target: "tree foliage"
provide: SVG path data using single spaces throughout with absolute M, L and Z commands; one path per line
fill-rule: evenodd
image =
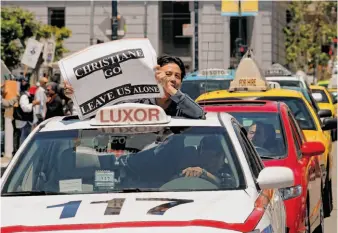
M 288 10 L 291 16 L 291 20 L 284 29 L 284 31 L 286 42 L 286 58 L 291 67 L 296 70 L 301 69 L 307 72 L 310 71 L 311 67 L 315 67 L 316 64 L 326 66 L 330 58 L 328 54 L 322 51 L 322 45 L 330 45 L 331 41 L 337 34 L 336 13 L 333 14 L 333 9 L 337 10 L 337 2 L 327 1 L 293 1 L 288 4 Z
M 44 25 L 40 22 L 35 19 L 35 15 L 28 11 L 18 7 L 1 7 L 1 58 L 9 69 L 15 68 L 20 64 L 20 60 L 25 48 L 25 43 L 28 38 L 34 37 L 38 40 L 41 38 L 49 38 L 53 35 L 56 41 L 56 47 L 54 60 L 58 61 L 67 50 L 63 46 L 63 40 L 71 36 L 71 31 L 66 28 L 59 28 L 48 25 Z

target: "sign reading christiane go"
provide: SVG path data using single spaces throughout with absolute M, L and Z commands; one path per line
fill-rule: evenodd
M 84 119 L 94 115 L 98 109 L 104 106 L 112 105 L 119 102 L 143 98 L 158 98 L 164 95 L 163 88 L 156 82 L 155 77 L 154 67 L 157 63 L 157 57 L 154 49 L 148 39 L 123 39 L 91 46 L 83 50 L 69 56 L 59 61 L 59 66 L 64 80 L 70 83 L 74 90 L 73 101 L 78 110 L 79 118 Z

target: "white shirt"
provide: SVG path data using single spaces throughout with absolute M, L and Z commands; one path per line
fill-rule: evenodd
M 43 87 L 39 86 L 37 90 L 36 89 L 35 98 L 33 99 L 41 101 L 40 102 L 40 104 L 33 107 L 34 114 L 33 115 L 33 122 L 34 124 L 37 123 L 38 119 L 36 115 L 36 114 L 40 114 L 43 118 L 44 120 L 46 113 L 47 109 L 46 107 L 47 97 L 45 93 L 45 89 Z
M 33 104 L 31 103 L 29 103 L 29 99 L 28 97 L 29 93 L 27 91 L 25 95 L 21 95 L 19 102 L 20 106 L 22 110 L 22 111 L 27 113 L 32 112 L 33 108 Z M 32 125 L 32 123 L 30 122 L 25 121 L 15 120 L 16 128 L 20 129 L 22 128 L 28 123 Z

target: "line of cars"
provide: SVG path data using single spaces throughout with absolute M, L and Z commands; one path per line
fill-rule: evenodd
M 243 58 L 237 70 L 235 78 L 231 83 L 228 90 L 219 90 L 203 94 L 196 99 L 199 104 L 205 107 L 206 111 L 217 112 L 227 112 L 234 116 L 247 130 L 248 135 L 254 135 L 252 141 L 266 166 L 286 166 L 293 170 L 295 178 L 295 185 L 281 190 L 287 212 L 287 224 L 288 232 L 323 232 L 324 217 L 329 217 L 332 210 L 332 144 L 331 131 L 337 132 L 337 119 L 332 108 L 334 101 L 329 99 L 330 108 L 321 104 L 313 90 L 322 89 L 314 86 L 308 86 L 306 82 L 299 77 L 293 75 L 284 68 L 277 64 L 274 65 L 264 74 L 251 58 Z
M 196 99 L 207 111 L 206 118 L 198 120 L 167 116 L 162 108 L 152 105 L 127 103 L 101 108 L 93 119 L 79 120 L 78 116 L 56 117 L 42 122 L 27 138 L 9 164 L 1 179 L 1 232 L 50 232 L 55 231 L 72 232 L 128 232 L 143 233 L 151 231 L 163 233 L 167 232 L 228 233 L 262 233 L 323 232 L 323 219 L 332 209 L 330 135 L 326 131 L 336 127 L 334 119 L 325 117 L 328 111 L 314 110 L 316 105 L 310 95 L 307 99 L 300 91 L 277 88 L 275 83 L 268 84 L 259 70 L 250 58 L 244 58 L 236 72 L 236 76 L 229 86 L 229 91 L 217 91 L 205 93 Z M 211 90 L 203 86 L 204 92 Z M 322 123 L 318 115 L 325 118 Z

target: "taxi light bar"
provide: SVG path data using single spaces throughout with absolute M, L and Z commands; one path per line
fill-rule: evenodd
M 236 71 L 235 77 L 233 81 L 231 83 L 228 91 L 230 92 L 239 91 L 265 91 L 268 89 L 268 85 L 262 72 L 257 63 L 253 58 L 252 55 L 252 51 L 248 50 L 248 51 L 243 57 L 240 62 Z
M 294 75 L 288 70 L 280 64 L 276 63 L 275 63 L 267 70 L 265 72 L 266 77 L 274 77 L 279 76 L 283 77 L 292 76 Z
M 101 108 L 97 113 L 95 118 L 91 124 L 92 125 L 145 125 L 164 124 L 170 122 L 170 117 L 166 115 L 165 111 L 160 107 L 155 105 L 151 105 L 136 103 L 125 103 Z
M 230 73 L 230 71 L 225 69 L 212 68 L 210 69 L 204 69 L 199 71 L 198 74 L 202 76 L 222 76 L 229 75 Z

